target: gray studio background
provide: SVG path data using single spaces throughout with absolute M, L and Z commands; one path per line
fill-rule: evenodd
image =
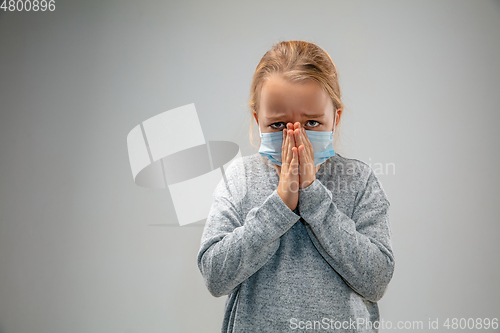
M 382 319 L 390 322 L 439 320 L 440 332 L 445 318 L 500 318 L 499 209 L 500 5 L 499 1 L 276 1 L 230 2 L 202 1 L 57 1 L 55 12 L 23 13 L 0 12 L 0 333 L 219 332 L 226 298 L 213 298 L 206 289 L 195 261 L 203 228 L 178 225 L 168 191 L 138 187 L 132 180 L 125 137 L 133 127 L 156 114 L 194 102 L 206 140 L 236 141 L 245 156 L 256 152 L 247 138 L 250 118 L 247 105 L 251 77 L 259 60 L 275 41 L 299 39 L 315 42 L 329 52 L 338 67 L 345 106 L 337 148 L 344 156 L 384 165 L 393 162 L 396 171 L 378 175 L 391 202 L 390 213 L 396 262 L 394 278 L 379 305 Z

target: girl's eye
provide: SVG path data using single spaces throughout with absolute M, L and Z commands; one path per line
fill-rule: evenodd
M 278 123 L 274 123 L 269 126 L 274 129 L 278 129 L 282 128 L 284 128 L 282 127 L 286 125 L 282 122 L 276 122 Z
M 313 120 L 310 120 L 306 122 L 306 126 L 311 127 L 316 127 L 320 125 L 321 124 L 317 121 Z

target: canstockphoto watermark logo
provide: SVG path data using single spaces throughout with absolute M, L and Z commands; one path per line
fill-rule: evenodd
M 132 174 L 134 180 L 137 185 L 150 188 L 168 188 L 176 213 L 179 225 L 184 225 L 205 220 L 208 216 L 212 203 L 214 190 L 220 181 L 225 178 L 225 171 L 232 161 L 242 156 L 238 145 L 232 142 L 224 141 L 205 141 L 194 103 L 161 113 L 146 120 L 132 129 L 127 136 L 127 144 Z M 189 124 L 183 127 L 179 124 Z

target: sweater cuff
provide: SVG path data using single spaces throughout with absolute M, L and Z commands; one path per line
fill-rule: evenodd
M 316 179 L 307 187 L 299 190 L 299 199 L 298 206 L 299 214 L 303 217 L 305 221 L 309 223 L 309 221 L 314 220 L 314 217 L 318 214 L 320 215 L 324 213 L 333 203 L 331 195 L 328 190 L 320 181 Z
M 255 213 L 256 220 L 260 221 L 264 233 L 268 233 L 269 235 L 280 236 L 283 234 L 298 221 L 300 220 L 300 215 L 294 213 L 282 200 L 276 189 L 264 202 Z

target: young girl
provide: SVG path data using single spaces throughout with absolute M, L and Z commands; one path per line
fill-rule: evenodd
M 275 44 L 263 57 L 256 69 L 251 86 L 250 108 L 260 131 L 261 141 L 259 153 L 236 160 L 226 169 L 226 179 L 219 184 L 214 193 L 214 201 L 205 226 L 198 255 L 198 265 L 210 293 L 216 297 L 227 295 L 222 332 L 282 332 L 312 330 L 335 330 L 345 332 L 378 332 L 380 318 L 377 303 L 382 297 L 392 277 L 395 266 L 388 215 L 389 202 L 379 182 L 370 167 L 361 161 L 344 157 L 333 151 L 333 138 L 343 110 L 336 68 L 329 55 L 315 44 L 302 41 L 289 41 Z

